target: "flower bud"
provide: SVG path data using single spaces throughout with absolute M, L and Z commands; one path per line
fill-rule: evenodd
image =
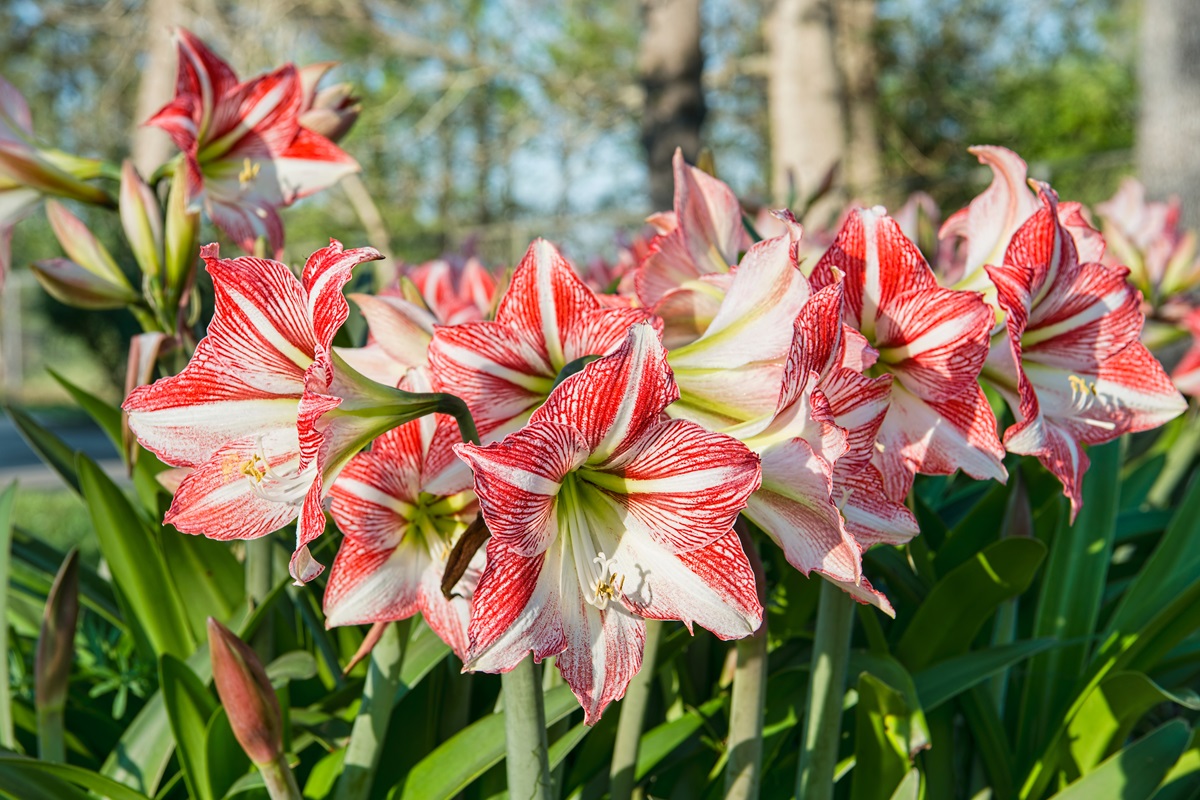
M 79 610 L 78 579 L 78 551 L 72 549 L 58 571 L 47 598 L 37 647 L 35 667 L 35 703 L 39 714 L 61 711 L 65 705 L 71 668 L 74 656 L 74 641 Z
M 164 250 L 164 281 L 172 307 L 189 291 L 195 274 L 198 256 L 199 210 L 189 202 L 189 183 L 185 173 L 191 168 L 185 160 L 177 166 L 168 196 L 165 223 Z
M 112 206 L 112 199 L 104 190 L 86 183 L 51 163 L 37 150 L 24 142 L 0 138 L 0 181 L 10 186 L 19 186 L 33 189 L 41 193 L 60 196 L 91 204 Z
M 139 298 L 129 285 L 116 285 L 67 259 L 58 258 L 36 262 L 32 267 L 33 273 L 46 292 L 59 301 L 73 307 L 92 310 L 120 308 L 136 302 Z
M 46 213 L 52 228 L 61 246 L 69 259 L 82 268 L 110 284 L 132 290 L 131 286 L 113 258 L 81 220 L 56 201 L 46 201 Z
M 282 720 L 278 699 L 261 663 L 253 650 L 230 631 L 210 616 L 207 622 L 209 647 L 214 682 L 234 734 L 243 749 L 254 763 L 261 766 L 273 763 L 282 752 Z
M 356 121 L 361 111 L 361 106 L 353 93 L 353 86 L 348 83 L 342 83 L 317 91 L 316 86 L 325 73 L 334 66 L 334 62 L 324 62 L 305 66 L 299 70 L 303 96 L 299 120 L 301 126 L 336 143 L 345 136 Z
M 126 161 L 122 168 L 119 201 L 119 212 L 124 232 L 136 259 L 143 273 L 149 275 L 158 275 L 161 269 L 163 248 L 163 230 L 162 213 L 156 195 L 140 176 L 132 163 Z

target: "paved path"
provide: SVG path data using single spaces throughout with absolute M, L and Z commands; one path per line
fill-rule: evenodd
M 62 486 L 62 480 L 53 470 L 45 466 L 23 439 L 7 415 L 0 413 L 0 487 L 5 486 L 14 479 L 19 480 L 22 487 L 37 489 L 50 489 Z M 88 420 L 66 424 L 49 424 L 50 429 L 73 449 L 82 451 L 97 461 L 107 474 L 116 479 L 124 479 L 124 467 L 111 443 L 103 432 Z

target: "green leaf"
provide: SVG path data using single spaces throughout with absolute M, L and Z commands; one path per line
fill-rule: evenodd
M 399 800 L 448 800 L 456 795 L 493 766 L 503 760 L 505 752 L 505 719 L 502 712 L 489 715 L 464 728 L 435 749 L 412 768 L 402 783 L 393 788 L 388 797 Z M 566 716 L 579 706 L 568 685 L 559 685 L 545 694 L 545 724 L 550 725 Z
M 414 687 L 436 666 L 452 652 L 447 644 L 430 629 L 423 619 L 413 625 L 413 630 L 401 664 L 400 682 L 394 702 L 398 703 Z
M 918 800 L 920 795 L 921 777 L 918 769 L 912 768 L 905 776 L 891 796 L 890 800 Z
M 1011 489 L 1010 485 L 994 484 L 971 509 L 964 518 L 950 529 L 942 546 L 938 548 L 935 563 L 937 574 L 943 575 L 958 567 L 999 537 L 1001 529 L 997 522 L 1003 518 Z
M 164 529 L 151 530 L 144 524 L 123 493 L 90 458 L 80 453 L 77 462 L 80 486 L 89 510 L 101 550 L 113 575 L 113 579 L 133 613 L 134 619 L 127 622 L 140 624 L 156 655 L 170 654 L 182 659 L 193 652 L 199 639 L 192 635 L 182 603 L 163 556 L 161 537 Z
M 1190 734 L 1188 726 L 1181 720 L 1175 720 L 1157 729 L 1105 761 L 1093 771 L 1074 782 L 1054 796 L 1055 800 L 1149 800 L 1188 745 Z
M 1051 551 L 1041 584 L 1032 634 L 1033 638 L 1052 637 L 1061 640 L 1080 640 L 1035 656 L 1031 659 L 1020 703 L 1017 754 L 1026 760 L 1053 734 L 1049 727 L 1062 717 L 1076 691 L 1088 657 L 1090 638 L 1095 632 L 1111 556 L 1120 495 L 1119 476 L 1122 442 L 1118 440 L 1089 450 L 1091 464 L 1083 483 L 1083 506 L 1073 525 L 1060 524 L 1051 546 Z
M 209 721 L 205 734 L 205 759 L 207 767 L 207 777 L 213 798 L 223 798 L 240 778 L 247 774 L 251 767 L 250 760 L 234 736 L 224 707 L 218 707 L 215 713 Z
M 1045 546 L 1033 539 L 1009 538 L 992 544 L 939 580 L 922 603 L 895 649 L 896 656 L 911 671 L 918 671 L 929 665 L 967 650 L 980 629 L 1001 602 L 1022 592 L 1028 587 L 1045 554 Z
M 9 628 L 7 603 L 10 572 L 12 532 L 11 517 L 18 485 L 14 482 L 8 485 L 0 495 L 0 747 L 12 749 L 15 743 L 13 722 L 11 706 L 12 696 L 10 689 L 8 643 Z
M 709 700 L 698 708 L 690 709 L 677 719 L 666 722 L 643 734 L 639 743 L 637 763 L 635 771 L 635 780 L 640 781 L 661 762 L 707 723 L 709 719 L 724 709 L 728 701 L 727 697 L 721 696 Z
M 1141 672 L 1120 672 L 1109 676 L 1090 692 L 1068 727 L 1069 754 L 1074 761 L 1079 774 L 1085 775 L 1092 771 L 1101 760 L 1119 749 L 1132 731 L 1134 726 L 1149 710 L 1164 702 L 1174 702 L 1193 710 L 1200 709 L 1200 699 L 1194 695 L 1182 696 L 1167 692 Z
M 1046 638 L 1018 642 L 971 652 L 942 661 L 913 675 L 913 680 L 923 708 L 929 711 L 995 674 L 1012 666 L 1035 654 L 1061 644 L 1052 639 Z
M 1106 635 L 1117 631 L 1123 634 L 1132 633 L 1146 625 L 1153 616 L 1200 579 L 1200 473 L 1193 477 L 1182 505 L 1175 514 L 1158 545 L 1118 604 L 1105 630 Z
M 68 380 L 51 368 L 47 368 L 47 372 L 63 387 L 77 404 L 93 419 L 111 441 L 119 454 L 123 451 L 122 436 L 123 424 L 121 410 L 101 400 Z
M 103 774 L 148 793 L 157 791 L 174 749 L 174 744 L 161 689 L 151 696 L 122 736 L 102 767 Z M 284 596 L 289 580 L 282 580 L 250 614 L 244 608 L 238 616 L 246 620 L 239 625 L 231 626 L 240 637 L 245 639 L 253 635 L 267 615 L 273 612 L 279 599 Z M 203 642 L 187 660 L 188 668 L 206 685 L 211 681 L 211 665 L 208 654 L 207 642 Z
M 1153 800 L 1193 800 L 1200 792 L 1200 736 L 1193 730 L 1187 748 L 1177 761 L 1163 780 L 1159 789 L 1153 796 Z
M 916 753 L 929 746 L 931 737 L 921 709 L 911 707 L 904 694 L 869 672 L 864 672 L 859 677 L 857 684 L 858 700 L 856 710 L 856 725 L 855 763 L 850 800 L 888 800 L 912 766 L 912 760 Z
M 19 527 L 14 527 L 12 537 L 12 554 L 15 561 L 23 562 L 45 578 L 44 586 L 48 589 L 59 565 L 65 559 L 66 554 L 43 542 L 35 535 Z M 126 628 L 125 623 L 111 585 L 92 568 L 80 563 L 80 580 L 81 598 L 84 604 L 119 628 Z
M 245 581 L 242 565 L 237 561 L 227 543 L 208 539 L 201 536 L 182 534 L 167 526 L 160 535 L 164 560 L 189 622 L 192 636 L 197 641 L 206 638 L 206 619 L 210 616 L 227 623 L 245 600 Z
M 265 669 L 267 675 L 272 684 L 280 684 L 295 680 L 301 681 L 311 679 L 317 675 L 318 669 L 315 657 L 307 651 L 295 650 L 284 654 L 273 660 Z
M 581 722 L 564 733 L 548 747 L 549 766 L 551 770 L 556 769 L 593 728 Z
M 201 800 L 215 800 L 208 778 L 206 731 L 217 706 L 205 684 L 181 661 L 166 653 L 160 660 L 160 681 L 169 722 L 176 745 L 176 751 L 191 797 Z
M 57 436 L 35 421 L 32 416 L 14 406 L 5 405 L 5 409 L 21 436 L 35 453 L 50 467 L 57 472 L 74 491 L 80 492 L 80 485 L 75 463 L 75 452 Z
M 103 776 L 76 766 L 41 761 L 14 755 L 0 754 L 0 796 L 7 795 L 19 800 L 90 800 L 89 796 L 75 786 L 83 787 L 111 800 L 149 800 L 146 796 Z

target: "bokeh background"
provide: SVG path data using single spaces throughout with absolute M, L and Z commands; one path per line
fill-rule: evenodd
M 492 266 L 511 264 L 535 235 L 556 240 L 580 263 L 614 254 L 620 236 L 635 234 L 647 213 L 670 207 L 670 154 L 679 145 L 692 161 L 707 147 L 717 172 L 750 205 L 801 205 L 833 172 L 833 187 L 805 222 L 827 226 L 848 201 L 897 207 L 914 192 L 926 192 L 948 214 L 985 186 L 989 175 L 965 150 L 972 143 L 999 143 L 1017 151 L 1066 198 L 1095 202 L 1111 195 L 1123 175 L 1139 174 L 1155 198 L 1180 193 L 1192 225 L 1200 212 L 1200 4 L 1192 0 L 541 0 L 7 0 L 0 4 L 0 73 L 26 94 L 41 138 L 67 151 L 120 159 L 134 149 L 145 172 L 172 154 L 165 134 L 138 125 L 171 96 L 175 69 L 170 27 L 189 26 L 247 78 L 283 63 L 340 62 L 325 82 L 350 82 L 362 104 L 361 118 L 342 144 L 364 167 L 360 176 L 287 211 L 288 257 L 296 261 L 333 235 L 350 244 L 370 243 L 410 263 L 449 253 L 476 253 Z M 43 369 L 51 359 L 78 382 L 112 399 L 119 395 L 128 333 L 117 314 L 77 314 L 37 290 L 25 264 L 56 249 L 43 218 L 22 223 L 14 241 L 15 274 L 0 306 L 0 373 L 4 399 L 45 406 L 64 400 Z

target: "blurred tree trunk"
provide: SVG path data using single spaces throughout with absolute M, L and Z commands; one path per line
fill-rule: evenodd
M 188 11 L 185 0 L 147 0 L 145 7 L 145 22 L 141 32 L 141 40 L 146 42 L 145 61 L 141 68 L 141 75 L 137 90 L 135 127 L 132 134 L 132 160 L 141 173 L 147 177 L 171 156 L 174 147 L 168 136 L 159 129 L 142 124 L 171 99 L 174 94 L 176 71 L 175 47 L 171 33 L 174 27 L 188 24 Z
M 776 0 L 766 19 L 764 36 L 768 54 L 768 96 L 772 173 L 772 194 L 777 204 L 801 201 L 815 191 L 829 171 L 844 159 L 846 126 L 842 101 L 842 87 L 836 61 L 834 11 L 831 0 Z
M 1200 119 L 1200 4 L 1195 0 L 1144 0 L 1139 71 L 1141 104 L 1136 135 L 1136 160 L 1139 174 L 1152 196 L 1161 198 L 1174 193 L 1181 198 L 1185 225 L 1200 226 Z
M 876 124 L 875 52 L 872 38 L 876 0 L 775 0 L 766 17 L 764 35 L 768 58 L 768 95 L 772 172 L 772 192 L 776 203 L 802 203 L 818 189 L 836 164 L 838 171 L 836 190 L 815 207 L 817 218 L 835 213 L 847 198 L 846 190 L 867 200 L 876 191 L 880 176 L 880 149 Z
M 877 127 L 876 108 L 878 100 L 875 81 L 877 70 L 873 38 L 876 13 L 876 0 L 841 0 L 837 13 L 836 50 L 841 70 L 847 129 L 844 168 L 845 183 L 852 197 L 871 204 L 878 192 L 881 175 L 881 152 Z
M 672 156 L 676 147 L 681 147 L 686 158 L 694 163 L 700 148 L 700 132 L 706 111 L 702 85 L 703 59 L 699 0 L 642 0 L 643 27 L 640 43 L 638 64 L 645 95 L 642 119 L 642 140 L 649 168 L 651 201 L 655 210 L 671 208 L 673 199 Z

